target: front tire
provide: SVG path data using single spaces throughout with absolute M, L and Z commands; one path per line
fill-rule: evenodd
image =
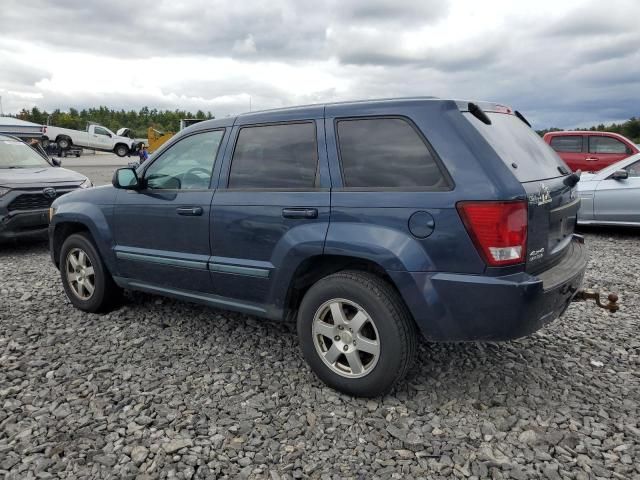
M 114 282 L 106 268 L 95 246 L 87 234 L 83 233 L 77 233 L 69 236 L 63 243 L 60 253 L 60 271 L 63 285 L 66 295 L 74 306 L 81 310 L 94 313 L 108 310 L 117 304 L 121 297 L 122 291 Z
M 114 153 L 119 157 L 124 157 L 128 154 L 129 150 L 127 146 L 125 145 L 119 144 L 121 145 L 117 145 L 114 149 Z
M 354 396 L 373 397 L 386 393 L 405 376 L 415 357 L 417 336 L 414 322 L 397 292 L 384 280 L 370 273 L 357 271 L 345 271 L 328 276 L 314 284 L 305 295 L 300 306 L 297 323 L 299 340 L 304 357 L 319 378 L 334 389 Z

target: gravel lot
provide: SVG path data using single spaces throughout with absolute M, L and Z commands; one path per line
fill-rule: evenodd
M 418 361 L 403 384 L 386 397 L 375 400 L 353 399 L 326 388 L 314 377 L 302 359 L 293 327 L 142 294 L 131 294 L 123 308 L 104 316 L 81 313 L 69 305 L 43 242 L 0 247 L 0 478 L 16 478 L 423 478 L 640 478 L 640 341 L 638 334 L 640 323 L 640 232 L 590 231 L 586 238 L 593 255 L 585 284 L 619 292 L 623 307 L 614 317 L 590 305 L 573 304 L 563 319 L 530 338 L 503 344 L 421 344 Z

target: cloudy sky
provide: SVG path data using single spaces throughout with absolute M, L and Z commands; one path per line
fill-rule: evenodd
M 515 106 L 539 128 L 584 126 L 640 116 L 640 0 L 539 0 L 526 2 L 509 0 L 139 0 L 29 0 L 3 0 L 0 21 L 0 93 L 5 113 L 35 106 L 49 110 L 105 105 L 116 108 L 135 109 L 142 107 L 200 109 L 221 116 L 248 111 L 250 98 L 253 109 L 351 99 L 422 95 L 499 101 Z

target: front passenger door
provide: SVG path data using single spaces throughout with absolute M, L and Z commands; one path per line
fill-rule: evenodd
M 115 222 L 115 249 L 120 275 L 142 284 L 165 287 L 173 289 L 206 292 L 212 290 L 208 270 L 208 261 L 210 254 L 209 234 L 210 208 L 213 192 L 210 184 L 214 163 L 224 136 L 225 130 L 213 130 L 196 133 L 181 139 L 163 151 L 143 172 L 143 189 L 139 191 L 119 190 L 114 214 Z
M 598 221 L 607 222 L 640 223 L 640 160 L 625 168 L 629 175 L 627 179 L 618 179 L 608 178 L 599 182 L 595 193 L 594 202 L 594 218 Z

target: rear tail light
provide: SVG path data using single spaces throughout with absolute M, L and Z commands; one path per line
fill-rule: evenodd
M 507 202 L 491 201 L 465 202 L 457 203 L 457 209 L 468 232 L 480 254 L 489 266 L 503 266 L 521 263 L 525 261 L 527 234 L 527 205 L 525 201 L 511 201 Z

